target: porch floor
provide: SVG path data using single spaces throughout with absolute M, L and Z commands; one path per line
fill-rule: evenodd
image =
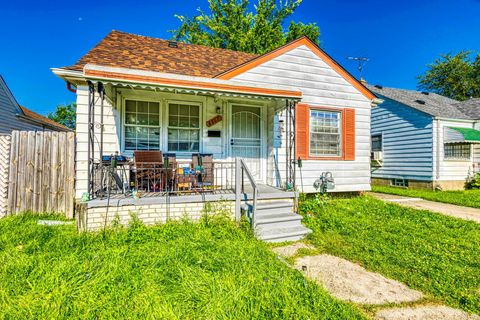
M 165 194 L 164 192 L 150 192 L 142 193 L 141 197 L 135 200 L 132 196 L 121 194 L 116 194 L 110 195 L 110 198 L 96 199 L 87 202 L 87 208 L 114 206 L 137 205 L 145 205 L 169 203 L 180 203 L 201 202 L 205 202 L 227 200 L 235 200 L 235 194 L 234 190 L 215 190 L 201 193 L 169 194 Z M 263 200 L 272 199 L 291 198 L 295 197 L 295 191 L 287 191 L 271 186 L 264 184 L 258 184 L 258 199 Z M 245 191 L 244 196 L 247 201 L 251 198 L 253 190 L 250 185 L 245 185 Z

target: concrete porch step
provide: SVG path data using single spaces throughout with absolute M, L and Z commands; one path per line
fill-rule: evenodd
M 266 231 L 273 229 L 293 227 L 297 226 L 301 226 L 302 216 L 295 214 L 291 212 L 286 212 L 274 214 L 264 215 L 257 215 L 255 219 L 255 230 L 260 233 Z
M 293 201 L 270 201 L 266 202 L 261 202 L 257 203 L 257 211 L 260 210 L 265 210 L 283 208 L 289 208 L 293 209 Z
M 270 214 L 266 215 L 258 213 L 258 210 L 255 219 L 255 223 L 256 225 L 267 224 L 278 222 L 291 221 L 301 221 L 303 217 L 290 211 L 278 211 L 275 213 Z
M 279 242 L 292 241 L 296 241 L 300 240 L 313 231 L 307 228 L 302 225 L 291 227 L 277 228 L 271 229 L 258 232 L 256 230 L 257 238 L 267 242 Z
M 284 197 L 284 198 L 271 201 L 263 201 L 261 200 L 257 202 L 255 213 L 255 222 L 254 226 L 256 237 L 267 242 L 279 242 L 300 240 L 311 232 L 311 230 L 303 226 L 301 223 L 303 217 L 295 213 L 294 208 L 294 197 Z M 248 204 L 251 210 L 252 203 L 250 201 Z

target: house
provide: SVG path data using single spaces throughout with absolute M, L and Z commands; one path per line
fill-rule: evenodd
M 389 185 L 403 187 L 450 190 L 463 189 L 467 177 L 477 171 L 480 159 L 480 99 L 473 99 L 461 102 L 433 93 L 390 88 L 369 85 L 368 88 L 385 101 L 372 111 L 372 184 L 379 185 Z
M 71 130 L 56 122 L 30 110 L 18 104 L 12 93 L 1 75 L 0 76 L 0 109 L 1 113 L 0 122 L 0 134 L 10 134 L 12 130 L 37 130 L 60 131 L 67 131 Z
M 372 104 L 377 101 L 375 95 L 305 36 L 261 56 L 228 50 L 162 40 L 113 30 L 74 65 L 52 69 L 54 73 L 76 88 L 77 102 L 77 114 L 76 197 L 88 194 L 95 199 L 88 202 L 87 211 L 92 227 L 98 227 L 103 220 L 95 212 L 105 211 L 106 200 L 97 198 L 95 163 L 100 164 L 100 155 L 118 154 L 130 157 L 138 150 L 160 150 L 180 167 L 192 162 L 192 156 L 198 153 L 209 154 L 215 165 L 214 192 L 202 193 L 202 198 L 194 192 L 182 197 L 172 197 L 170 191 L 154 197 L 142 190 L 140 199 L 123 198 L 109 202 L 115 212 L 123 214 L 128 210 L 142 210 L 151 212 L 142 216 L 144 221 L 156 221 L 184 213 L 194 216 L 203 209 L 203 202 L 215 199 L 234 200 L 234 196 L 227 191 L 233 189 L 238 165 L 234 160 L 240 158 L 242 168 L 251 179 L 244 178 L 249 199 L 258 191 L 258 212 L 262 208 L 276 208 L 265 201 L 291 201 L 295 196 L 294 188 L 306 192 L 317 192 L 326 179 L 319 179 L 323 172 L 330 172 L 333 177 L 328 185 L 331 192 L 356 192 L 370 189 L 370 115 Z M 195 183 L 186 181 L 178 173 L 192 172 L 183 168 L 177 172 L 177 184 L 189 190 Z M 153 190 L 162 191 L 172 186 L 163 182 Z M 166 201 L 172 205 L 167 209 Z

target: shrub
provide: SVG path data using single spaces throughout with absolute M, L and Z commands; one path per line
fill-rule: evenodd
M 477 173 L 473 175 L 468 177 L 465 185 L 465 189 L 469 190 L 470 189 L 480 189 L 480 172 L 477 172 Z

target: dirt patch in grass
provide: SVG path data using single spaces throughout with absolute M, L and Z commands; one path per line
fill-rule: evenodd
M 306 276 L 320 283 L 334 296 L 340 299 L 360 304 L 373 304 L 378 305 L 382 304 L 410 302 L 419 300 L 423 297 L 422 293 L 411 289 L 397 281 L 389 279 L 377 273 L 370 272 L 358 265 L 344 259 L 325 254 L 320 255 L 303 257 L 296 260 L 295 265 L 297 269 L 305 272 Z
M 293 257 L 301 250 L 312 250 L 316 249 L 314 247 L 301 242 L 297 242 L 286 246 L 278 247 L 276 247 L 272 249 L 275 253 L 283 257 L 284 257 L 288 258 Z

